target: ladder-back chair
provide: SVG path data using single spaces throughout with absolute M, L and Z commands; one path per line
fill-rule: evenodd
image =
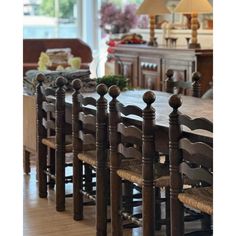
M 83 195 L 96 202 L 96 235 L 106 235 L 107 221 L 107 206 L 109 193 L 108 176 L 108 168 L 107 161 L 108 163 L 107 154 L 108 147 L 107 126 L 107 101 L 104 97 L 107 92 L 107 87 L 103 84 L 99 84 L 96 89 L 99 96 L 97 100 L 93 97 L 85 97 L 79 93 L 81 86 L 81 81 L 77 79 L 73 81 L 74 92 L 72 96 L 73 98 L 72 116 L 73 130 L 73 171 L 73 182 L 74 220 L 81 220 L 83 217 Z M 96 190 L 93 189 L 93 185 L 86 184 L 86 167 L 85 170 L 85 183 L 83 186 L 83 166 L 90 168 L 96 173 Z
M 168 187 L 170 180 L 168 175 L 169 173 L 169 169 L 168 165 L 159 163 L 159 156 L 155 149 L 154 127 L 155 121 L 155 111 L 151 104 L 155 101 L 155 96 L 153 92 L 149 91 L 144 94 L 143 99 L 146 105 L 144 109 L 131 105 L 125 106 L 118 101 L 117 98 L 120 93 L 118 86 L 111 86 L 109 89 L 109 95 L 113 98 L 109 104 L 109 131 L 110 153 L 110 163 L 111 205 L 111 220 L 112 236 L 122 236 L 123 232 L 122 222 L 122 218 L 129 220 L 139 226 L 143 226 L 143 236 L 154 236 L 155 228 L 155 191 L 154 186 L 157 188 L 164 187 Z M 126 180 L 142 188 L 142 219 L 137 217 L 122 206 L 122 180 Z M 139 122 L 129 119 L 129 115 L 138 117 Z M 168 220 L 164 223 L 167 224 L 167 232 L 169 231 Z M 127 159 L 129 164 L 123 160 Z
M 180 80 L 175 81 L 173 77 L 174 73 L 174 71 L 170 69 L 168 69 L 166 73 L 166 76 L 167 78 L 165 82 L 166 82 L 166 92 L 170 93 L 185 94 L 188 92 L 186 91 L 192 91 L 190 92 L 193 97 L 201 97 L 201 84 L 200 86 L 201 74 L 198 72 L 194 72 L 192 75 L 192 81 L 188 81 Z
M 173 110 L 170 114 L 170 125 L 169 129 L 170 145 L 169 155 L 170 159 L 170 166 L 171 186 L 170 190 L 171 202 L 171 236 L 184 236 L 184 206 L 197 211 L 203 213 L 203 218 L 202 222 L 204 227 L 202 231 L 196 235 L 211 235 L 210 218 L 213 214 L 213 145 L 209 140 L 203 139 L 194 140 L 189 138 L 188 133 L 184 132 L 183 128 L 187 127 L 193 131 L 198 130 L 205 130 L 203 131 L 213 133 L 213 123 L 205 118 L 197 118 L 193 119 L 179 112 L 178 110 L 182 103 L 180 95 L 172 95 L 170 98 L 169 103 Z M 187 189 L 183 184 L 183 178 L 188 178 L 192 183 Z M 189 235 L 194 235 L 196 234 L 186 234 Z
M 65 184 L 72 182 L 72 176 L 65 176 L 65 167 L 72 166 L 72 163 L 66 163 L 65 158 L 65 153 L 72 153 L 72 140 L 71 136 L 72 132 L 72 128 L 70 124 L 66 123 L 65 118 L 65 90 L 63 86 L 66 84 L 66 79 L 62 77 L 57 78 L 56 83 L 57 88 L 56 91 L 52 89 L 43 87 L 43 83 L 46 77 L 42 74 L 37 75 L 38 86 L 37 84 L 36 99 L 37 123 L 37 153 L 38 171 L 39 193 L 39 197 L 46 198 L 48 193 L 47 188 L 47 184 L 52 190 L 56 185 L 56 211 L 65 211 L 65 196 L 71 196 L 71 194 L 67 195 L 65 193 Z

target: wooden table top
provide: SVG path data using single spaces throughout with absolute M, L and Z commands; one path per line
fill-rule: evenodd
M 213 122 L 213 100 L 197 98 L 189 96 L 182 96 L 182 105 L 179 110 L 183 113 L 193 118 L 203 117 Z M 158 91 L 153 91 L 156 96 L 156 101 L 152 104 L 156 111 L 156 125 L 160 127 L 169 128 L 169 115 L 172 109 L 169 105 L 169 99 L 172 94 L 164 92 Z M 129 90 L 121 93 L 118 98 L 119 101 L 125 105 L 130 105 L 130 104 L 138 106 L 141 108 L 145 108 L 145 104 L 143 101 L 142 97 L 144 93 L 149 90 Z M 94 93 L 84 93 L 83 96 L 91 96 L 95 98 L 99 98 L 95 91 Z M 66 97 L 66 104 L 72 104 L 72 97 L 68 94 Z M 198 131 L 194 133 L 198 133 L 205 136 L 212 137 L 212 134 L 204 133 L 202 131 Z M 104 96 L 110 101 L 111 99 L 109 95 Z M 134 119 L 139 119 L 135 117 Z
M 182 96 L 182 105 L 179 110 L 183 113 L 193 118 L 199 117 L 203 117 L 213 122 L 213 100 L 209 99 L 205 99 L 197 98 L 189 96 Z M 169 105 L 169 99 L 172 94 L 164 92 L 158 91 L 153 91 L 156 96 L 156 101 L 152 104 L 156 111 L 156 124 L 163 126 L 169 126 L 169 115 L 172 109 Z M 118 98 L 119 101 L 125 105 L 134 105 L 138 106 L 143 109 L 145 105 L 142 98 L 143 94 L 149 90 L 129 90 L 121 93 Z M 82 95 L 91 97 L 98 98 L 98 96 L 96 92 L 92 93 L 84 93 Z M 71 94 L 67 94 L 66 99 L 66 104 L 72 104 L 72 99 Z M 109 95 L 104 96 L 110 101 L 111 99 Z

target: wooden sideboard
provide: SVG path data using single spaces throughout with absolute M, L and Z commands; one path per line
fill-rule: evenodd
M 174 70 L 174 76 L 176 80 L 180 80 L 191 81 L 191 76 L 193 72 L 197 71 L 202 74 L 201 87 L 201 93 L 203 94 L 206 90 L 210 88 L 209 82 L 212 82 L 213 72 L 213 49 L 189 49 L 182 47 L 173 47 L 173 48 L 162 46 L 156 47 L 152 47 L 144 45 L 119 45 L 114 48 L 114 52 L 112 55 L 115 60 L 115 73 L 127 76 L 129 79 L 130 86 L 135 87 L 152 89 L 161 91 L 165 91 L 165 81 L 166 77 L 165 72 L 169 69 Z

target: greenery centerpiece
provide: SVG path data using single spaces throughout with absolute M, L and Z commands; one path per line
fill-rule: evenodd
M 103 83 L 109 87 L 113 85 L 117 85 L 120 89 L 122 91 L 127 90 L 128 88 L 128 79 L 125 77 L 121 75 L 105 75 L 105 76 L 97 78 L 96 83 L 97 81 L 97 84 Z

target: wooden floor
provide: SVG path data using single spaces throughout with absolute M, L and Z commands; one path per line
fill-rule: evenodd
M 31 169 L 30 175 L 24 175 L 23 192 L 24 196 L 23 197 L 24 201 L 23 205 L 24 209 L 23 218 L 23 236 L 66 236 L 64 235 L 72 236 L 91 236 L 95 235 L 95 206 L 86 206 L 84 213 L 84 220 L 80 221 L 74 221 L 72 217 L 72 198 L 66 198 L 66 212 L 56 212 L 55 208 L 55 204 L 54 191 L 51 190 L 47 199 L 40 199 L 38 196 L 38 187 L 36 179 L 35 170 L 34 165 Z M 141 232 L 141 228 L 137 228 L 132 230 L 126 230 L 122 236 L 142 236 Z M 162 227 L 162 231 L 158 231 L 156 235 L 161 236 L 165 236 L 165 227 Z M 67 187 L 68 194 L 71 190 L 72 186 L 70 183 Z M 108 222 L 108 233 L 110 230 L 110 225 Z

